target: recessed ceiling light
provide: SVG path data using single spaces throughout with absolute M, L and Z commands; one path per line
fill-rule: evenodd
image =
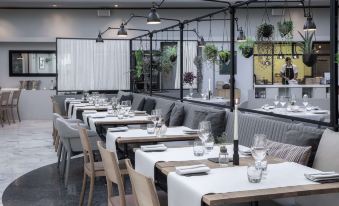
M 120 5 L 115 4 L 114 7 L 116 8 Z

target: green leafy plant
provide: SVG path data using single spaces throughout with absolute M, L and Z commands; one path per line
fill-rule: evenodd
M 225 63 L 229 61 L 230 57 L 230 52 L 225 50 L 220 51 L 218 52 L 219 60 L 223 63 Z
M 169 58 L 171 62 L 175 62 L 177 58 L 177 47 L 175 46 L 171 47 L 167 47 L 167 49 L 165 51 L 166 54 Z
M 142 74 L 143 70 L 143 52 L 142 50 L 139 50 L 135 51 L 135 58 L 136 62 L 135 71 L 135 76 L 138 78 L 140 78 Z
M 246 58 L 248 58 L 252 56 L 254 51 L 254 40 L 252 38 L 248 37 L 247 36 L 246 41 L 240 43 L 238 49 L 239 47 L 239 49 L 242 53 L 242 55 Z
M 266 23 L 263 23 L 257 27 L 257 39 L 260 41 L 268 40 L 269 39 L 273 36 L 274 32 L 274 26 L 271 24 L 269 24 L 265 22 Z
M 176 61 L 177 57 L 177 50 L 176 46 L 170 47 L 172 46 L 169 46 L 163 51 L 160 57 L 161 72 L 162 71 L 168 73 L 173 69 L 173 66 Z
M 278 25 L 278 30 L 280 34 L 281 37 L 284 38 L 293 38 L 293 22 L 290 20 L 285 20 L 285 18 L 282 22 L 278 22 L 277 27 Z
M 304 33 L 306 34 L 304 35 L 300 32 L 298 31 L 299 34 L 303 40 L 302 44 L 300 45 L 302 49 L 304 54 L 309 54 L 314 53 L 314 51 L 312 47 L 313 37 L 314 39 L 314 35 L 313 31 L 311 34 L 308 32 Z
M 204 49 L 204 53 L 207 60 L 213 62 L 211 63 L 215 63 L 217 59 L 218 54 L 218 50 L 216 46 L 212 44 L 207 44 Z

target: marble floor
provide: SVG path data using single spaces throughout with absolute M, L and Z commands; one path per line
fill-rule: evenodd
M 52 121 L 23 121 L 19 123 L 8 125 L 7 124 L 0 128 L 0 197 L 2 197 L 4 191 L 9 184 L 21 176 L 33 170 L 49 164 L 55 163 L 57 160 L 56 154 L 52 145 L 52 139 L 51 135 L 52 127 Z M 0 201 L 0 206 L 2 206 L 2 201 Z

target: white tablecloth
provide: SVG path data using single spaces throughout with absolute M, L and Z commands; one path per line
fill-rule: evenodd
M 215 146 L 213 150 L 208 154 L 198 157 L 193 155 L 193 147 L 172 148 L 168 148 L 165 152 L 144 152 L 138 149 L 135 154 L 135 170 L 144 175 L 149 177 L 154 178 L 154 168 L 156 163 L 162 161 L 182 161 L 197 160 L 201 160 L 209 158 L 214 158 L 219 156 L 219 152 L 220 150 L 219 146 Z M 232 156 L 233 154 L 233 145 L 228 145 L 227 148 L 229 155 Z M 242 155 L 239 156 L 243 157 Z
M 148 130 L 138 129 L 131 129 L 125 132 L 107 132 L 106 139 L 106 148 L 113 152 L 116 152 L 116 139 L 120 137 L 121 138 L 127 139 L 130 137 L 153 137 L 156 135 L 152 134 L 148 134 L 147 131 Z M 183 129 L 184 130 L 189 130 L 189 128 L 183 126 L 179 127 L 167 128 L 166 135 L 170 136 L 173 135 L 184 135 Z M 158 139 L 161 140 L 161 138 Z
M 64 102 L 64 107 L 66 111 L 67 109 L 67 103 L 77 102 L 81 102 L 83 100 L 79 99 L 71 98 L 66 98 Z
M 286 108 L 277 108 L 273 109 L 265 110 L 261 108 L 259 108 L 255 110 L 259 110 L 257 111 L 271 112 L 277 114 L 279 114 L 289 116 L 297 117 L 301 118 L 314 120 L 319 121 L 323 121 L 324 119 L 329 117 L 329 111 L 325 114 L 318 114 L 312 113 L 316 111 L 306 111 L 305 109 L 301 108 L 300 107 L 301 111 L 299 112 L 295 112 L 287 111 Z
M 97 112 L 96 114 L 92 115 L 91 116 L 89 119 L 89 125 L 91 130 L 96 131 L 96 127 L 95 124 L 97 121 L 104 122 L 113 122 L 111 121 L 117 122 L 121 122 L 119 121 L 126 123 L 124 122 L 129 122 L 133 123 L 133 121 L 142 121 L 147 120 L 147 116 L 138 116 L 130 117 L 122 119 L 118 119 L 117 117 L 110 117 L 98 118 L 94 118 L 92 117 L 98 116 L 104 114 L 108 114 L 105 112 Z
M 70 103 L 69 108 L 69 110 L 68 114 L 69 118 L 76 119 L 77 110 L 80 108 L 83 110 L 91 110 L 102 109 L 106 109 L 112 106 L 107 105 L 103 106 L 96 106 L 98 107 L 88 104 L 90 103 Z M 73 113 L 72 111 L 73 109 Z
M 201 206 L 201 199 L 205 194 L 216 193 L 224 193 L 264 189 L 302 185 L 319 184 L 308 180 L 304 177 L 304 173 L 317 172 L 317 170 L 294 163 L 288 162 L 283 163 L 268 165 L 268 176 L 259 183 L 249 183 L 247 176 L 247 166 L 212 169 L 208 175 L 202 176 L 192 176 L 190 177 L 177 175 L 175 172 L 171 172 L 167 177 L 168 191 L 168 206 Z

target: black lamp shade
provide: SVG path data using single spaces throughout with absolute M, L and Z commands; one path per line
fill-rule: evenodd
M 102 37 L 100 31 L 97 38 L 96 37 L 96 42 L 99 43 L 103 43 L 104 41 Z
M 207 42 L 205 42 L 203 37 L 202 36 L 199 42 L 198 40 L 198 47 L 205 47 L 206 43 Z
M 316 30 L 316 26 L 314 22 L 312 17 L 310 16 L 308 16 L 303 28 L 305 32 L 306 31 L 314 31 Z
M 243 30 L 241 29 L 240 28 L 239 34 L 237 38 L 238 43 L 239 42 L 243 42 L 246 41 L 246 37 Z
M 120 28 L 118 31 L 117 35 L 120 37 L 126 37 L 128 34 L 123 24 L 122 25 L 121 23 Z
M 152 7 L 147 19 L 147 24 L 160 24 L 161 22 L 159 15 L 157 12 L 155 7 Z

